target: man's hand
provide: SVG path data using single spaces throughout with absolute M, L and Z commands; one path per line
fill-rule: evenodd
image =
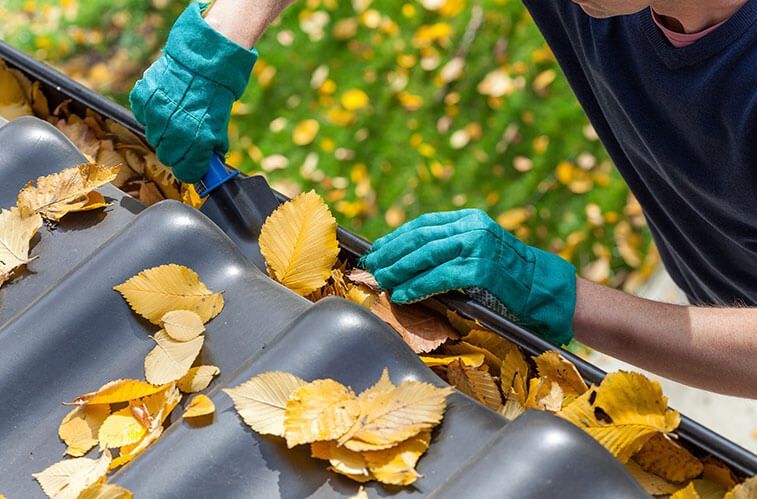
M 202 10 L 207 4 L 192 3 L 177 20 L 170 33 L 162 56 L 145 73 L 135 86 L 130 95 L 131 108 L 137 120 L 146 126 L 146 139 L 155 147 L 160 160 L 171 167 L 178 180 L 193 183 L 198 181 L 208 170 L 212 154 L 225 155 L 229 147 L 227 129 L 233 102 L 241 97 L 248 83 L 252 68 L 257 59 L 257 52 L 251 48 L 268 25 L 290 1 L 286 0 L 218 0 L 208 15 L 208 21 L 204 20 Z
M 369 254 L 360 261 L 375 276 L 381 288 L 392 289 L 391 300 L 398 303 L 413 302 L 434 294 L 456 289 L 483 288 L 496 298 L 517 319 L 556 344 L 567 344 L 572 336 L 571 327 L 575 303 L 575 268 L 566 261 L 553 254 L 525 245 L 490 218 L 482 210 L 469 209 L 460 211 L 426 214 L 406 224 L 374 243 Z

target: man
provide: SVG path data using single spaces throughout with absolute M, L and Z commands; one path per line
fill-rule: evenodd
M 523 244 L 478 209 L 423 215 L 377 241 L 362 261 L 397 303 L 413 302 L 446 290 L 461 289 L 496 310 L 508 314 L 556 344 L 565 344 L 573 335 L 587 345 L 641 367 L 691 385 L 740 396 L 757 398 L 757 241 L 757 0 L 524 0 L 551 47 L 583 107 L 618 168 L 642 206 L 667 269 L 695 306 L 676 306 L 644 300 L 577 278 L 573 266 L 557 256 Z M 212 152 L 225 153 L 228 148 L 227 127 L 232 102 L 241 96 L 257 56 L 252 46 L 290 0 L 217 0 L 203 20 L 200 5 L 193 3 L 174 25 L 163 55 L 138 82 L 131 96 L 132 107 L 163 162 L 172 166 L 179 179 L 194 183 L 205 171 Z

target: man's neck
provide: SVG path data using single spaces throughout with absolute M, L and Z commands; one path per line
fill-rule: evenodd
M 683 33 L 696 33 L 716 24 L 730 17 L 749 0 L 658 0 L 651 3 L 651 7 L 658 15 L 665 26 L 671 30 Z

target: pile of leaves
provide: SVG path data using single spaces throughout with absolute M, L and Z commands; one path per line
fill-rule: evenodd
M 157 345 L 146 356 L 144 366 L 146 380 L 120 379 L 108 382 L 95 391 L 78 396 L 69 403 L 76 407 L 64 417 L 59 428 L 59 437 L 67 445 L 66 454 L 75 458 L 63 460 L 34 475 L 47 495 L 52 498 L 102 497 L 94 495 L 93 489 L 100 489 L 107 473 L 133 460 L 160 437 L 171 413 L 182 400 L 183 395 L 203 391 L 220 372 L 218 367 L 210 365 L 192 366 L 200 353 L 204 340 L 205 324 L 222 311 L 224 304 L 222 294 L 208 290 L 193 270 L 176 264 L 170 264 L 147 269 L 114 288 L 123 295 L 133 311 L 161 329 L 152 336 Z M 183 418 L 192 418 L 198 424 L 209 424 L 215 407 L 206 395 L 200 394 L 187 403 Z M 82 457 L 98 444 L 102 453 L 98 459 Z M 115 499 L 130 498 L 131 494 L 120 487 L 112 493 Z M 114 459 L 111 449 L 118 453 Z
M 93 163 L 89 163 L 66 169 L 61 172 L 37 178 L 36 182 L 31 181 L 22 188 L 18 195 L 16 206 L 0 210 L 0 286 L 18 273 L 20 268 L 26 265 L 39 256 L 29 257 L 31 242 L 45 220 L 52 224 L 59 221 L 68 213 L 93 210 L 107 206 L 105 198 L 94 190 L 112 180 L 119 174 L 120 166 L 104 166 Z
M 28 115 L 34 115 L 51 123 L 69 138 L 89 160 L 105 167 L 120 167 L 117 176 L 110 180 L 112 184 L 149 206 L 164 199 L 172 199 L 199 208 L 203 201 L 191 184 L 182 184 L 176 179 L 171 170 L 160 162 L 154 152 L 135 134 L 123 126 L 110 119 L 104 119 L 98 114 L 88 109 L 84 118 L 69 111 L 70 100 L 64 101 L 53 109 L 49 109 L 48 101 L 41 89 L 39 81 L 31 82 L 22 72 L 8 67 L 0 59 L 0 115 L 9 120 Z
M 247 425 L 260 434 L 285 438 L 288 448 L 309 443 L 312 457 L 329 461 L 331 470 L 360 482 L 375 480 L 387 484 L 403 486 L 412 484 L 419 476 L 415 469 L 416 463 L 429 447 L 432 429 L 441 422 L 450 389 L 437 388 L 430 384 L 416 381 L 405 381 L 395 387 L 385 369 L 377 383 L 356 396 L 351 389 L 332 379 L 319 379 L 309 383 L 289 373 L 276 371 L 259 374 L 236 387 L 224 390 L 233 400 L 237 411 Z
M 266 221 L 261 230 L 259 242 L 270 276 L 293 291 L 314 301 L 330 296 L 338 296 L 363 305 L 393 328 L 428 367 L 449 384 L 492 410 L 512 420 L 528 409 L 548 411 L 581 427 L 626 466 L 651 495 L 664 495 L 702 489 L 719 491 L 721 497 L 738 485 L 738 480 L 726 465 L 709 456 L 701 459 L 676 442 L 674 431 L 680 422 L 679 413 L 669 408 L 659 384 L 638 373 L 621 371 L 609 374 L 598 386 L 588 386 L 573 364 L 555 350 L 530 358 L 516 345 L 495 333 L 429 301 L 408 305 L 391 303 L 390 291 L 381 290 L 371 274 L 361 269 L 349 269 L 348 261 L 340 261 L 335 219 L 322 199 L 313 191 L 299 195 L 279 207 Z

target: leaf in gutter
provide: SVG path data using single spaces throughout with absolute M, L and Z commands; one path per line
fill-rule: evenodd
M 502 407 L 502 400 L 499 389 L 495 381 L 489 373 L 468 366 L 460 360 L 457 360 L 449 364 L 447 374 L 449 382 L 459 390 L 469 396 L 477 400 L 487 407 L 495 411 L 499 411 Z

